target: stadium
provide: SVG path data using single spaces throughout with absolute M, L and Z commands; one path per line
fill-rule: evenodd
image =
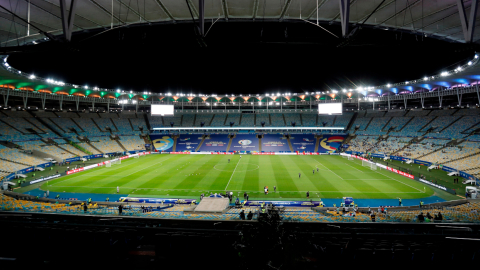
M 480 53 L 476 28 L 477 1 L 347 1 L 343 0 L 229 1 L 99 1 L 53 1 L 33 0 L 1 2 L 0 57 L 0 217 L 6 244 L 0 250 L 0 263 L 12 266 L 64 266 L 88 253 L 78 266 L 117 266 L 143 269 L 168 265 L 184 267 L 215 263 L 235 268 L 284 269 L 313 269 L 338 261 L 441 265 L 445 262 L 478 265 L 480 230 Z

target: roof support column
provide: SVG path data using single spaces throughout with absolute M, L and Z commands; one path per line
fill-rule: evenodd
M 25 92 L 25 97 L 23 97 L 24 108 L 27 108 L 28 100 L 28 91 Z
M 110 110 L 109 106 L 110 108 L 109 104 L 110 106 L 110 99 L 108 99 L 107 102 L 107 112 L 108 114 Z
M 424 99 L 423 94 L 421 91 L 420 96 L 422 108 L 424 108 Z
M 45 92 L 42 99 L 41 97 L 42 106 L 41 110 L 42 108 L 44 111 L 45 108 L 46 98 L 46 94 Z
M 472 0 L 472 3 L 470 9 L 470 18 L 468 21 L 466 16 L 465 7 L 463 1 L 464 0 L 457 0 L 457 4 L 463 32 L 465 40 L 466 43 L 470 43 L 473 42 L 473 38 L 474 34 L 476 17 L 478 0 Z
M 407 101 L 405 93 L 404 95 L 404 102 L 405 110 L 407 107 Z
M 73 25 L 77 0 L 71 0 L 68 16 L 67 13 L 67 9 L 66 0 L 60 0 L 60 5 L 62 24 L 64 36 L 67 41 L 71 40 L 72 31 L 73 29 Z
M 95 100 L 96 99 L 92 98 L 92 111 L 95 111 Z
M 387 111 L 389 111 L 391 107 L 390 106 L 390 95 L 387 95 L 387 99 L 388 105 Z
M 479 81 L 477 81 L 476 88 L 477 97 L 479 101 L 479 105 L 480 103 L 480 98 L 479 89 L 478 85 Z
M 63 97 L 65 96 L 61 95 L 60 98 L 59 102 L 60 110 L 63 110 Z
M 460 93 L 459 92 L 458 87 L 456 88 L 457 92 L 458 106 L 461 106 L 462 96 L 464 94 Z
M 9 95 L 10 90 L 11 89 L 7 88 L 7 92 L 5 96 L 5 92 L 3 95 L 4 99 L 4 107 L 7 107 Z M 477 93 L 478 91 L 478 85 L 477 87 Z
M 442 107 L 443 95 L 442 97 L 440 92 L 438 97 L 439 99 L 439 107 Z
M 204 6 L 204 0 L 199 0 L 199 15 L 200 33 L 203 38 L 204 36 L 204 23 L 205 25 L 204 15 L 205 11 Z M 183 111 L 183 108 L 182 109 Z
M 340 10 L 341 23 L 342 31 L 342 35 L 343 37 L 347 36 L 348 32 L 349 21 L 350 1 L 351 0 L 339 0 Z

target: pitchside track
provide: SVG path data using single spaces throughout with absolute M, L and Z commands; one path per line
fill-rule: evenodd
M 149 155 L 136 159 L 123 160 L 121 164 L 114 165 L 110 168 L 103 167 L 71 175 L 43 184 L 41 189 L 59 192 L 97 193 L 112 194 L 117 192 L 115 188 L 120 187 L 120 193 L 132 196 L 164 197 L 187 196 L 198 196 L 202 193 L 233 191 L 234 195 L 243 198 L 243 192 L 248 192 L 250 197 L 274 199 L 297 198 L 305 198 L 306 191 L 310 191 L 310 198 L 340 198 L 346 196 L 357 198 L 387 199 L 398 198 L 411 199 L 427 197 L 433 195 L 433 190 L 420 183 L 382 169 L 373 170 L 362 166 L 360 160 L 348 160 L 339 156 L 275 156 L 233 155 Z M 270 193 L 266 196 L 262 189 L 267 185 Z M 274 193 L 274 185 L 278 190 Z

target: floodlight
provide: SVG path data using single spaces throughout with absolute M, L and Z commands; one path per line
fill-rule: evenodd
M 35 75 L 32 74 L 32 76 L 31 74 L 29 78 L 31 79 L 35 79 Z

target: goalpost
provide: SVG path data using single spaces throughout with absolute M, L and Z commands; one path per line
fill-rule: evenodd
M 362 166 L 367 167 L 368 167 L 372 170 L 377 170 L 377 168 L 376 164 L 368 161 L 362 160 Z
M 139 155 L 135 155 L 137 156 L 134 156 L 134 158 L 139 158 Z
M 348 156 L 348 160 L 353 160 L 355 159 L 351 156 Z

